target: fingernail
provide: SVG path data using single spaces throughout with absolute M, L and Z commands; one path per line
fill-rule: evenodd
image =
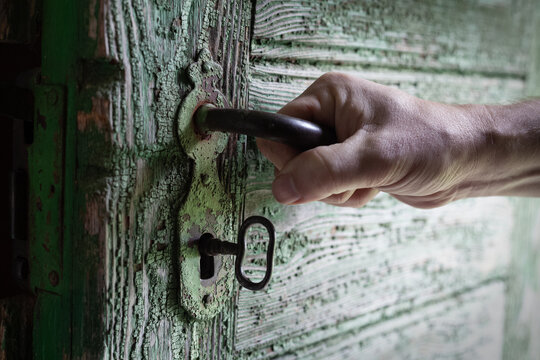
M 278 176 L 274 181 L 272 187 L 273 193 L 277 201 L 281 203 L 290 204 L 300 199 L 300 195 L 294 183 L 293 177 L 287 174 L 283 174 Z

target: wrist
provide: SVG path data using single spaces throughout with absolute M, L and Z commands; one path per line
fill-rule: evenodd
M 428 114 L 434 121 L 435 127 L 438 131 L 442 149 L 439 157 L 442 162 L 447 174 L 452 174 L 453 181 L 451 186 L 456 189 L 461 189 L 466 184 L 482 179 L 488 168 L 492 167 L 491 144 L 493 134 L 495 130 L 492 119 L 483 115 L 483 110 L 480 106 L 472 105 L 454 105 L 430 102 L 427 107 L 423 103 L 424 109 L 429 109 Z M 458 197 L 465 197 L 468 195 L 462 195 Z
M 473 156 L 475 165 L 474 169 L 460 187 L 461 197 L 503 195 L 524 195 L 522 184 L 533 173 L 538 171 L 540 154 L 539 150 L 540 140 L 539 121 L 540 107 L 536 104 L 521 103 L 510 105 L 470 105 L 464 106 L 468 111 L 476 133 L 474 137 L 474 146 L 476 150 Z

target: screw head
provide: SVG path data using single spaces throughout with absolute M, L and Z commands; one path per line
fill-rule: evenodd
M 211 71 L 211 67 L 210 66 L 207 62 L 203 62 L 202 65 L 202 69 L 203 73 L 207 73 Z
M 49 280 L 52 286 L 55 287 L 58 285 L 59 281 L 59 276 L 57 272 L 53 270 L 53 271 L 50 272 L 48 276 L 49 278 Z
M 210 177 L 206 174 L 201 174 L 201 182 L 204 186 L 208 186 L 210 183 Z
M 211 294 L 206 294 L 208 295 L 204 295 L 202 299 L 203 303 L 205 306 L 211 304 L 213 301 L 213 295 Z

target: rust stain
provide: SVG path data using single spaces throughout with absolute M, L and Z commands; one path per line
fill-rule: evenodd
M 105 28 L 107 24 L 105 20 L 105 9 L 109 7 L 108 0 L 99 0 L 99 8 L 96 16 L 96 5 L 98 0 L 90 0 L 89 3 L 89 8 L 88 37 L 91 39 L 96 40 L 97 44 L 95 52 L 95 56 L 98 58 L 107 56 L 107 41 L 105 33 Z
M 54 180 L 54 181 L 57 185 L 60 181 L 60 173 L 59 175 L 58 170 L 54 170 L 53 174 Z
M 99 13 L 98 24 L 100 24 L 97 30 L 98 30 L 97 46 L 95 52 L 96 57 L 108 57 L 106 32 L 105 9 L 109 8 L 109 0 L 101 0 L 99 4 Z
M 166 221 L 162 220 L 157 224 L 156 228 L 157 230 L 161 230 L 165 229 L 165 222 Z
M 97 17 L 93 16 L 94 14 L 95 9 L 96 5 L 96 0 L 93 0 L 89 1 L 89 12 L 90 16 L 88 18 L 89 21 L 88 26 L 88 37 L 95 40 L 97 36 Z
M 48 276 L 50 283 L 53 287 L 56 287 L 59 283 L 59 275 L 57 271 L 53 270 L 51 271 L 50 271 Z
M 90 126 L 94 126 L 100 131 L 111 131 L 111 126 L 109 120 L 109 111 L 110 103 L 109 99 L 98 97 L 92 97 L 92 110 L 88 113 L 79 111 L 77 115 L 77 122 L 78 130 L 82 132 L 86 130 Z
M 84 227 L 86 231 L 89 235 L 95 235 L 99 234 L 101 226 L 100 221 L 100 212 L 101 204 L 95 199 L 89 199 L 87 195 L 86 200 L 86 211 L 84 217 Z
M 50 191 L 48 197 L 49 199 L 54 197 L 55 193 L 55 189 L 54 185 L 51 185 L 50 187 Z
M 42 209 L 43 205 L 40 197 L 37 197 L 36 204 L 37 209 L 40 211 L 42 211 Z

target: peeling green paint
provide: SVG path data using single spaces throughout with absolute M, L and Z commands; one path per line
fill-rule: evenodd
M 222 71 L 218 64 L 214 63 L 208 50 L 202 50 L 196 63 L 190 65 L 188 72 L 190 80 L 194 83 L 194 89 L 184 98 L 178 117 L 178 131 L 182 145 L 193 162 L 192 179 L 187 197 L 178 216 L 180 249 L 180 301 L 190 315 L 199 320 L 208 319 L 216 315 L 232 294 L 232 283 L 234 276 L 232 256 L 214 256 L 215 275 L 212 279 L 201 280 L 199 265 L 200 258 L 195 242 L 203 233 L 208 232 L 221 239 L 229 239 L 233 237 L 232 226 L 234 218 L 232 198 L 225 190 L 219 178 L 216 159 L 226 146 L 228 138 L 226 134 L 216 132 L 203 138 L 195 133 L 192 117 L 198 105 L 205 102 L 211 103 L 217 106 L 224 106 L 226 101 L 216 87 Z
M 195 0 L 182 2 L 152 1 L 99 1 L 88 3 L 89 37 L 84 43 L 82 68 L 91 70 L 81 83 L 78 142 L 80 211 L 87 224 L 81 233 L 79 258 L 89 258 L 103 272 L 90 279 L 103 278 L 104 282 L 94 287 L 82 275 L 88 264 L 78 266 L 84 295 L 76 298 L 79 307 L 93 295 L 92 303 L 104 306 L 91 314 L 80 308 L 85 322 L 74 335 L 76 348 L 94 349 L 105 358 L 206 358 L 209 338 L 232 354 L 232 343 L 213 330 L 230 323 L 228 319 L 196 320 L 182 305 L 190 299 L 181 295 L 186 283 L 200 289 L 199 255 L 185 243 L 190 231 L 199 227 L 225 238 L 231 235 L 238 218 L 239 179 L 234 177 L 241 161 L 236 155 L 243 145 L 222 135 L 205 141 L 206 146 L 196 155 L 198 141 L 190 126 L 192 113 L 199 101 L 207 100 L 219 104 L 246 104 L 246 87 L 240 92 L 229 87 L 231 79 L 222 78 L 219 66 L 205 74 L 198 57 L 225 65 L 223 72 L 232 65 L 245 69 L 249 42 L 243 42 L 236 50 L 228 47 L 230 38 L 233 44 L 247 34 L 251 4 Z M 223 263 L 218 282 L 201 290 L 209 292 L 212 287 L 227 295 L 222 297 L 218 291 L 210 310 L 215 315 L 223 306 L 230 315 L 234 273 L 229 259 Z M 103 330 L 96 334 L 104 340 L 89 339 L 83 333 L 96 313 L 103 314 Z M 207 306 L 198 301 L 193 303 L 195 316 L 208 314 Z M 183 257 L 190 257 L 194 265 L 182 273 Z M 246 71 L 232 81 L 238 85 L 247 78 Z M 201 83 L 212 72 L 214 84 Z M 234 31 L 227 31 L 238 24 L 244 24 Z M 241 13 L 238 23 L 231 19 Z M 105 244 L 101 249 L 90 244 Z M 105 345 L 100 351 L 97 343 Z
M 525 76 L 521 69 L 528 61 L 519 50 L 527 31 L 509 31 L 499 43 L 497 36 L 506 28 L 507 2 L 499 1 L 497 6 L 460 3 L 451 12 L 444 3 L 413 1 L 401 4 L 384 1 L 355 2 L 261 1 L 252 25 L 251 2 L 198 0 L 176 1 L 110 0 L 82 1 L 83 15 L 74 17 L 67 3 L 54 0 L 60 7 L 66 5 L 66 18 L 79 20 L 82 28 L 59 36 L 80 36 L 80 79 L 69 79 L 68 104 L 68 149 L 78 149 L 65 155 L 71 161 L 67 174 L 78 173 L 66 193 L 75 194 L 75 209 L 65 207 L 76 230 L 69 233 L 73 246 L 73 301 L 67 303 L 73 308 L 72 356 L 78 358 L 242 359 L 288 357 L 309 359 L 379 354 L 402 354 L 421 358 L 408 343 L 434 338 L 424 349 L 437 348 L 431 344 L 467 344 L 467 333 L 480 350 L 502 321 L 483 307 L 502 311 L 506 264 L 485 262 L 485 273 L 470 264 L 501 245 L 483 236 L 497 237 L 509 216 L 492 225 L 477 226 L 458 216 L 465 208 L 475 215 L 484 209 L 469 201 L 445 213 L 427 213 L 400 207 L 388 197 L 377 198 L 360 214 L 314 205 L 310 207 L 282 207 L 272 199 L 269 190 L 274 168 L 259 155 L 255 145 L 217 135 L 200 140 L 190 127 L 192 112 L 200 101 L 210 100 L 246 108 L 249 86 L 251 108 L 276 110 L 326 70 L 342 70 L 394 86 L 426 98 L 448 101 L 503 101 L 522 95 Z M 198 253 L 186 243 L 206 230 L 233 241 L 235 226 L 242 216 L 262 213 L 277 224 L 276 272 L 269 288 L 257 295 L 235 287 L 231 262 L 223 256 L 219 281 L 204 288 L 198 272 Z M 205 73 L 198 56 L 223 67 L 210 69 L 215 84 L 201 86 Z M 63 83 L 66 63 L 55 60 L 55 83 Z M 220 290 L 213 306 L 203 306 L 198 296 Z M 471 21 L 478 17 L 496 22 L 499 31 L 485 32 L 492 23 Z M 440 252 L 452 255 L 461 269 L 450 266 Z M 56 57 L 73 58 L 73 46 Z M 52 301 L 44 309 L 58 309 L 62 303 Z M 492 208 L 505 207 L 506 202 L 493 200 Z M 408 279 L 398 277 L 402 268 L 408 268 Z M 248 56 L 252 30 L 254 39 L 251 60 Z M 414 260 L 429 250 L 426 261 Z M 190 298 L 181 294 L 188 289 L 196 294 Z M 244 189 L 241 177 L 249 176 Z M 456 21 L 465 25 L 454 30 Z M 460 290 L 461 283 L 473 284 Z

